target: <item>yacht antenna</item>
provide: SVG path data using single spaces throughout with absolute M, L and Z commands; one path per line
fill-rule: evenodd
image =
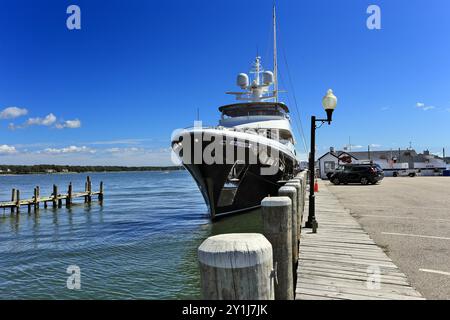
M 276 25 L 276 13 L 275 4 L 274 2 L 273 9 L 273 38 L 274 42 L 273 47 L 274 45 L 273 59 L 274 71 L 273 69 L 274 77 L 274 92 L 275 102 L 278 102 L 278 81 L 277 72 L 278 74 L 277 65 L 277 37 L 276 32 L 277 34 Z
M 278 103 L 278 96 L 277 65 L 276 31 L 276 25 L 275 4 L 273 10 L 274 45 L 274 71 L 265 71 L 262 66 L 258 48 L 257 49 L 257 55 L 251 69 L 250 73 L 254 75 L 253 79 L 250 83 L 250 79 L 248 75 L 244 73 L 240 73 L 237 78 L 237 85 L 245 92 L 227 92 L 225 93 L 235 95 L 237 100 L 242 100 L 246 101 L 259 102 L 273 99 Z M 270 86 L 273 85 L 274 90 L 270 91 Z

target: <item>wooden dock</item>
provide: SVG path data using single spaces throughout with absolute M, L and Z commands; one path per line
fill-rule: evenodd
M 332 193 L 327 188 L 324 182 L 319 179 L 319 191 L 316 195 L 316 216 L 319 224 L 318 233 L 314 234 L 308 229 L 303 229 L 301 234 L 297 275 L 296 300 L 421 300 L 425 299 L 409 283 L 407 278 L 384 252 L 375 243 Z M 308 210 L 307 205 L 304 212 L 304 222 L 307 218 Z
M 40 203 L 44 203 L 44 208 L 48 208 L 48 203 L 51 203 L 53 208 L 61 208 L 64 201 L 65 207 L 70 207 L 72 204 L 74 199 L 79 198 L 83 198 L 85 203 L 90 203 L 93 196 L 97 196 L 99 201 L 103 202 L 103 182 L 100 182 L 99 191 L 92 191 L 92 183 L 89 175 L 86 180 L 84 192 L 73 192 L 72 183 L 68 184 L 67 193 L 59 193 L 57 185 L 53 185 L 53 190 L 51 194 L 52 195 L 40 197 L 40 186 L 35 186 L 33 196 L 31 199 L 20 199 L 20 190 L 12 189 L 11 196 L 11 201 L 0 202 L 0 209 L 7 210 L 5 209 L 10 209 L 12 214 L 13 212 L 19 213 L 22 206 L 27 207 L 28 212 L 31 212 L 32 208 L 39 211 Z

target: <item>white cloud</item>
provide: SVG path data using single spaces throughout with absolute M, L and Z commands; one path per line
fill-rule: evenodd
M 378 148 L 382 146 L 383 145 L 377 144 L 370 144 L 370 147 L 374 148 Z
M 142 148 L 132 147 L 124 148 L 112 147 L 114 148 L 109 148 L 105 150 L 106 152 L 118 154 L 116 153 L 129 153 L 142 152 L 146 152 L 146 150 Z
M 381 111 L 386 111 L 390 109 L 390 107 L 383 107 L 382 106 Z
M 4 145 L 0 145 L 0 155 L 5 154 L 12 154 L 17 153 L 17 151 L 15 147 L 14 146 Z
M 68 146 L 70 147 L 58 148 L 47 148 L 42 151 L 43 153 L 52 154 L 58 154 L 77 153 L 95 153 L 95 150 L 89 148 L 85 146 L 77 147 L 79 146 Z
M 31 125 L 37 125 L 50 126 L 56 122 L 56 117 L 53 113 L 49 113 L 45 118 L 36 117 L 38 118 L 30 118 L 26 121 L 26 125 L 30 126 Z
M 155 139 L 151 139 L 147 138 L 148 139 L 119 139 L 115 140 L 99 141 L 89 142 L 85 144 L 96 145 L 109 145 L 122 144 L 135 145 L 140 144 L 147 141 L 152 141 Z
M 436 108 L 433 106 L 427 106 L 426 104 L 421 102 L 417 102 L 416 105 L 416 107 L 423 110 L 424 111 L 426 111 L 431 110 Z
M 26 115 L 28 112 L 28 110 L 24 108 L 13 107 L 9 107 L 7 108 L 6 108 L 0 112 L 0 119 L 13 119 L 22 116 Z
M 62 122 L 64 123 L 59 123 L 54 126 L 58 129 L 69 128 L 71 129 L 78 128 L 82 127 L 81 126 L 81 122 L 79 119 L 75 119 L 73 120 L 69 120 Z
M 81 126 L 81 121 L 78 119 L 69 120 L 57 123 L 57 118 L 52 112 L 43 118 L 41 117 L 28 118 L 26 122 L 20 125 L 17 125 L 11 122 L 8 127 L 10 130 L 21 129 L 31 126 L 41 126 L 54 127 L 58 129 L 71 128 L 69 129 L 80 128 Z

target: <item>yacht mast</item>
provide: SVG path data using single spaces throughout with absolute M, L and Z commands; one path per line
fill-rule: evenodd
M 273 47 L 274 50 L 273 55 L 273 61 L 274 71 L 273 69 L 274 77 L 274 92 L 275 102 L 278 102 L 278 90 L 277 71 L 277 37 L 276 32 L 277 34 L 276 25 L 276 12 L 275 5 L 274 3 L 273 10 L 273 38 L 274 42 Z
M 278 72 L 277 63 L 277 48 L 276 25 L 276 17 L 275 4 L 273 7 L 273 41 L 274 39 L 273 47 L 274 51 L 273 56 L 274 71 L 264 71 L 261 64 L 261 57 L 257 55 L 255 61 L 252 66 L 250 73 L 254 74 L 254 78 L 250 83 L 250 79 L 248 75 L 244 73 L 240 73 L 237 78 L 237 85 L 245 92 L 227 92 L 225 93 L 235 95 L 237 100 L 242 100 L 256 102 L 271 100 L 278 102 L 278 83 L 277 76 Z M 273 85 L 273 90 L 270 92 L 270 85 Z M 262 73 L 262 79 L 260 78 Z

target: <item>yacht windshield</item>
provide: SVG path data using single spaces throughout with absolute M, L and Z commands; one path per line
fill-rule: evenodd
M 223 118 L 231 117 L 232 118 L 236 117 L 255 116 L 273 116 L 286 117 L 286 111 L 280 105 L 274 104 L 235 104 L 237 105 L 232 105 L 221 108 Z

